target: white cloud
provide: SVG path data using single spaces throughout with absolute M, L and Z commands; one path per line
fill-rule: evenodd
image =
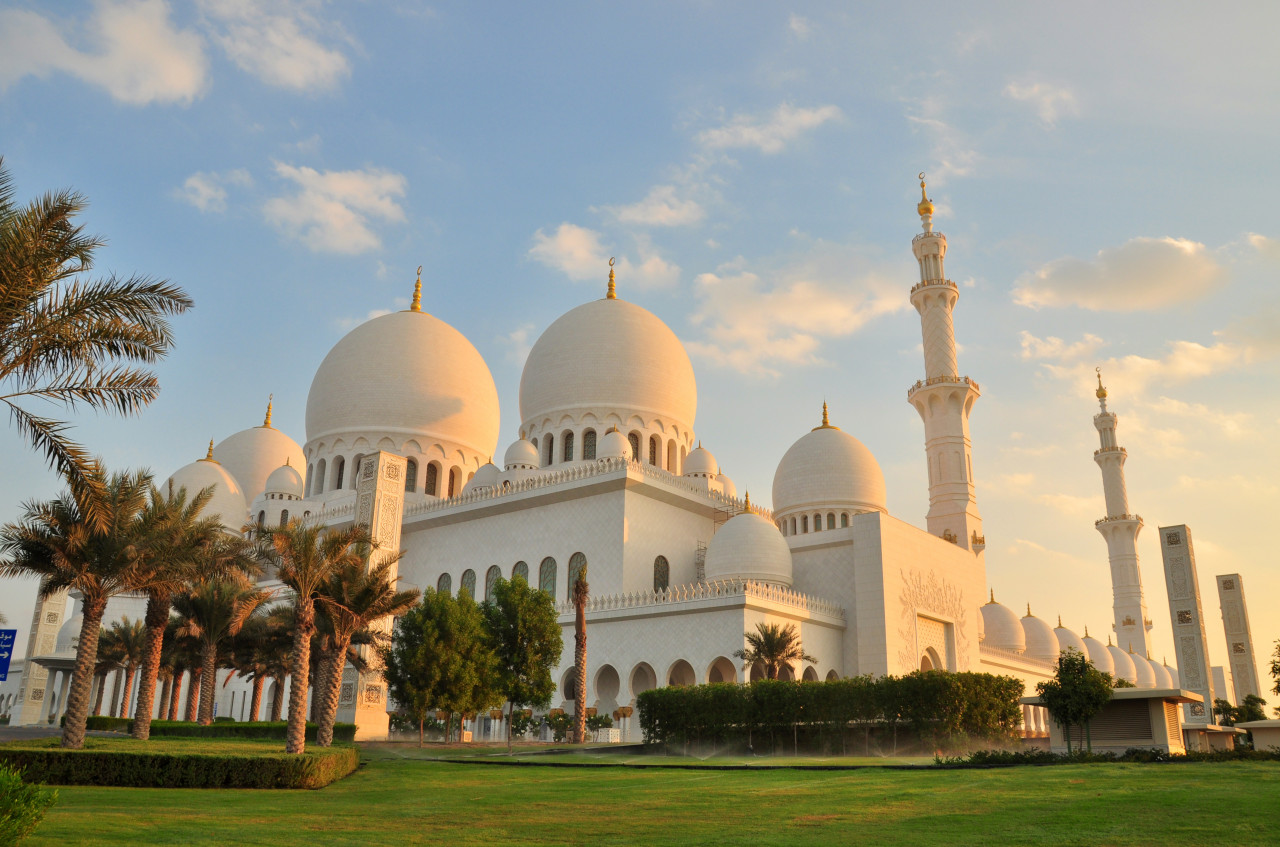
M 323 28 L 320 20 L 310 12 L 306 3 L 280 0 L 201 0 L 200 5 L 213 39 L 237 66 L 274 86 L 301 91 L 328 90 L 351 72 L 344 53 L 317 40 L 316 35 Z
M 1102 249 L 1091 261 L 1069 257 L 1055 260 L 1020 280 L 1014 290 L 1014 302 L 1031 308 L 1073 306 L 1098 311 L 1130 311 L 1164 308 L 1200 298 L 1219 285 L 1225 275 L 1222 267 L 1202 244 L 1185 239 L 1136 237 L 1117 247 Z
M 1110 393 L 1116 396 L 1135 397 L 1144 393 L 1148 383 L 1164 384 L 1208 376 L 1242 366 L 1250 360 L 1248 347 L 1225 341 L 1208 346 L 1188 341 L 1176 341 L 1169 344 L 1169 353 L 1157 359 L 1134 354 L 1108 359 L 1101 364 L 1103 379 Z M 1054 376 L 1072 383 L 1082 392 L 1086 390 L 1091 394 L 1096 389 L 1096 377 L 1092 363 L 1076 362 L 1067 364 L 1045 363 L 1044 369 Z
M 1215 429 L 1223 436 L 1231 440 L 1239 440 L 1254 435 L 1254 416 L 1243 412 L 1225 412 L 1202 404 L 1186 402 L 1167 397 L 1161 396 L 1147 408 L 1159 415 L 1179 417 L 1208 424 Z
M 1058 493 L 1037 495 L 1035 500 L 1065 515 L 1073 517 L 1101 516 L 1105 515 L 1105 502 L 1101 495 L 1080 496 Z
M 1028 359 L 1052 358 L 1060 360 L 1069 360 L 1089 356 L 1107 343 L 1097 336 L 1087 333 L 1077 342 L 1068 344 L 1059 338 L 1051 336 L 1041 339 L 1026 331 L 1020 331 L 1021 358 Z
M 601 245 L 601 233 L 565 221 L 550 235 L 540 228 L 534 235 L 534 242 L 528 253 L 529 257 L 564 274 L 573 281 L 595 281 L 603 285 L 607 279 L 609 258 L 613 255 Z M 622 255 L 615 260 L 615 268 L 620 291 L 630 284 L 640 288 L 655 288 L 671 286 L 678 281 L 681 268 L 663 259 L 647 239 L 637 238 L 637 260 Z
M 1018 101 L 1030 104 L 1035 110 L 1042 123 L 1052 127 L 1062 115 L 1078 115 L 1079 107 L 1076 97 L 1070 89 L 1041 82 L 1029 83 L 1010 82 L 1003 91 L 1005 96 Z
M 672 185 L 659 185 L 652 188 L 644 199 L 634 204 L 618 207 L 607 207 L 619 223 L 646 226 L 682 226 L 697 223 L 705 217 L 705 210 L 699 203 L 691 199 L 683 199 L 678 196 L 676 187 Z
M 168 4 L 162 0 L 102 0 L 94 4 L 92 15 L 80 26 L 64 25 L 35 12 L 20 10 L 0 10 L 0 92 L 29 74 L 43 78 L 54 72 L 66 73 L 107 90 L 114 99 L 130 104 L 171 103 L 190 104 L 207 87 L 207 65 L 202 38 L 196 32 L 174 28 Z M 68 34 L 73 32 L 84 45 L 84 50 L 69 42 Z
M 787 104 L 783 104 L 767 117 L 739 114 L 723 126 L 702 131 L 697 137 L 698 143 L 710 149 L 753 148 L 767 154 L 777 154 L 803 133 L 812 130 L 841 115 L 840 109 L 832 104 L 815 108 L 797 108 Z
M 789 18 L 788 25 L 791 32 L 798 38 L 802 40 L 807 38 L 812 33 L 812 26 L 810 21 L 805 17 L 792 13 Z
M 383 309 L 370 310 L 364 317 L 346 318 L 339 318 L 336 323 L 341 330 L 345 332 L 355 327 L 368 321 L 391 313 L 391 310 Z
M 251 186 L 254 180 L 245 169 L 237 169 L 221 174 L 210 172 L 197 172 L 188 177 L 180 188 L 174 190 L 175 196 L 203 212 L 225 212 L 227 195 L 224 185 Z
M 506 348 L 505 359 L 522 369 L 532 346 L 533 340 L 532 335 L 535 328 L 532 323 L 524 323 L 511 332 L 498 337 L 498 342 Z
M 932 139 L 932 155 L 938 164 L 927 172 L 930 185 L 944 185 L 951 177 L 966 177 L 973 174 L 981 158 L 977 150 L 972 147 L 964 133 L 945 121 L 927 114 L 922 116 L 908 115 L 908 120 L 915 126 L 927 133 Z M 935 218 L 947 217 L 951 209 L 936 198 L 931 198 L 935 206 Z M 933 111 L 938 107 L 927 101 L 920 107 L 927 113 Z
M 292 195 L 272 198 L 263 206 L 266 219 L 291 236 L 300 240 L 314 251 L 355 254 L 381 247 L 381 240 L 371 227 L 373 221 L 397 223 L 405 221 L 405 214 L 396 199 L 405 195 L 406 181 L 403 175 L 376 168 L 347 171 L 317 171 L 311 168 L 275 163 L 276 174 L 296 184 L 298 190 Z
M 690 352 L 718 365 L 751 375 L 777 377 L 782 367 L 823 362 L 819 352 L 822 340 L 850 335 L 877 317 L 905 308 L 896 271 L 868 270 L 860 275 L 850 274 L 848 250 L 813 251 L 805 263 L 773 275 L 767 283 L 759 274 L 741 269 L 742 260 L 697 277 L 695 293 L 699 303 L 690 320 L 702 333 L 702 337 L 685 343 Z

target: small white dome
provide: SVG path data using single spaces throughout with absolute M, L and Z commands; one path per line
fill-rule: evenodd
M 597 460 L 631 457 L 631 446 L 628 438 L 616 429 L 612 429 L 601 437 L 597 446 Z
M 55 654 L 75 653 L 83 625 L 84 615 L 78 610 L 74 615 L 67 619 L 59 630 L 56 639 Z
M 304 468 L 306 460 L 302 449 L 291 437 L 267 424 L 237 432 L 215 445 L 212 455 L 236 480 L 247 501 L 251 501 L 265 491 L 268 478 L 276 469 L 289 462 L 296 468 Z
M 736 487 L 730 478 L 721 473 L 716 475 L 716 479 L 722 486 L 723 493 L 730 498 L 736 498 Z
M 683 476 L 698 476 L 713 477 L 717 475 L 719 471 L 718 464 L 713 454 L 700 444 L 686 456 L 683 463 Z
M 832 508 L 887 512 L 885 484 L 883 474 L 873 454 L 857 439 L 833 426 L 820 426 L 796 441 L 784 455 L 776 468 L 772 489 L 774 513 L 780 517 L 789 511 Z
M 980 608 L 985 636 L 984 643 L 988 646 L 1023 654 L 1026 648 L 1026 636 L 1021 622 L 1016 614 L 1009 608 L 995 601 L 992 593 L 991 601 Z
M 286 463 L 274 470 L 266 480 L 264 492 L 272 494 L 283 494 L 300 499 L 303 495 L 303 482 L 302 477 L 298 470 L 290 464 Z
M 1156 681 L 1155 673 L 1151 665 L 1145 658 L 1140 655 L 1130 652 L 1128 655 L 1134 667 L 1136 679 L 1135 683 L 1138 688 L 1154 688 Z
M 1172 685 L 1171 687 L 1177 688 L 1181 688 L 1180 675 L 1179 671 L 1176 667 L 1168 666 L 1166 662 L 1163 666 L 1168 673 L 1171 679 Z
M 1147 658 L 1147 663 L 1151 666 L 1155 679 L 1155 687 L 1159 689 L 1173 688 L 1174 686 L 1171 675 L 1165 667 L 1161 664 Z
M 540 462 L 537 448 L 529 440 L 521 438 L 509 446 L 504 457 L 504 467 L 506 471 L 519 470 L 535 470 L 539 468 Z
M 1032 615 L 1028 604 L 1028 614 L 1020 620 L 1024 633 L 1026 645 L 1025 653 L 1027 656 L 1048 661 L 1056 662 L 1060 654 L 1061 647 L 1055 633 L 1048 623 Z
M 730 519 L 712 538 L 705 557 L 705 578 L 709 581 L 732 579 L 748 579 L 790 587 L 792 583 L 792 559 L 788 544 L 774 524 L 754 512 L 745 511 Z
M 1114 666 L 1113 676 L 1118 679 L 1123 679 L 1142 688 L 1138 682 L 1138 676 L 1131 656 L 1123 650 L 1109 643 L 1106 648 L 1112 659 Z
M 1060 618 L 1058 627 L 1054 629 L 1054 633 L 1058 640 L 1060 651 L 1064 652 L 1068 649 L 1072 649 L 1082 654 L 1089 659 L 1089 653 L 1082 639 L 1071 630 L 1062 626 Z
M 245 497 L 235 478 L 216 460 L 207 456 L 181 468 L 168 479 L 167 484 L 175 492 L 181 488 L 185 488 L 189 499 L 206 487 L 214 486 L 213 496 L 201 512 L 202 517 L 218 516 L 225 528 L 238 532 L 247 521 L 248 509 Z
M 476 471 L 472 478 L 463 488 L 463 494 L 480 489 L 492 488 L 500 482 L 501 471 L 491 462 L 483 465 Z
M 1086 634 L 1082 641 L 1086 649 L 1086 654 L 1096 669 L 1114 676 L 1115 664 L 1107 645 L 1087 634 L 1086 628 Z

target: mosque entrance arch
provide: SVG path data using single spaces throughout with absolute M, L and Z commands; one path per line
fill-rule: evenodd
M 945 670 L 945 665 L 933 647 L 927 647 L 921 658 L 920 665 L 920 670 L 924 671 L 931 670 Z
M 690 663 L 682 659 L 676 661 L 671 667 L 667 674 L 667 685 L 672 686 L 691 686 L 696 684 L 696 675 Z
M 644 691 L 652 689 L 657 687 L 657 677 L 652 667 L 647 662 L 640 662 L 634 667 L 629 676 L 629 687 L 633 705 L 637 696 Z
M 735 665 L 727 658 L 722 656 L 715 659 L 707 670 L 706 679 L 707 683 L 732 683 L 737 681 L 737 674 Z
M 594 681 L 594 688 L 596 699 L 594 704 L 600 715 L 611 715 L 618 707 L 617 697 L 620 691 L 620 678 L 616 669 L 611 665 L 606 664 L 597 671 Z

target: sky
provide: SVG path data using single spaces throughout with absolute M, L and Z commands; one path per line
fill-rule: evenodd
M 203 454 L 208 441 L 259 423 L 273 393 L 275 424 L 303 443 L 306 395 L 317 364 L 345 332 L 372 316 L 407 306 L 417 265 L 423 265 L 423 307 L 465 333 L 487 360 L 502 399 L 502 449 L 518 436 L 518 381 L 527 350 L 556 316 L 604 293 L 608 257 L 617 256 L 619 295 L 657 313 L 686 344 L 699 382 L 697 433 L 741 491 L 766 504 L 777 460 L 831 406 L 832 421 L 870 447 L 885 472 L 890 513 L 922 527 L 928 503 L 922 426 L 905 393 L 923 374 L 919 321 L 907 298 L 918 273 L 910 248 L 922 170 L 948 242 L 947 270 L 962 292 L 955 313 L 960 369 L 983 387 L 971 420 L 977 495 L 985 522 L 987 578 L 1002 603 L 1101 637 L 1112 622 L 1107 548 L 1092 523 L 1105 514 L 1093 426 L 1095 367 L 1101 367 L 1127 456 L 1130 505 L 1147 523 L 1138 543 L 1156 658 L 1174 657 L 1156 526 L 1191 526 L 1214 664 L 1225 654 L 1214 574 L 1242 573 L 1260 660 L 1280 635 L 1280 576 L 1272 542 L 1279 504 L 1280 234 L 1273 209 L 1280 185 L 1273 152 L 1280 133 L 1280 7 L 1273 4 L 972 4 L 949 6 L 698 2 L 629 4 L 327 3 L 320 0 L 102 0 L 87 3 L 0 2 L 0 151 L 23 200 L 67 186 L 88 195 L 87 228 L 108 238 L 95 272 L 152 275 L 184 286 L 197 306 L 174 321 L 177 346 L 158 367 L 161 397 L 135 419 L 75 414 L 75 436 L 114 467 L 149 467 L 162 477 Z M 20 518 L 24 500 L 53 496 L 57 480 L 11 427 L 0 428 L 0 521 Z M 25 638 L 35 583 L 0 580 L 0 610 Z

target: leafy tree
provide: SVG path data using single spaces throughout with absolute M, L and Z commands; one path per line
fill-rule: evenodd
M 1111 675 L 1098 670 L 1080 651 L 1069 648 L 1060 653 L 1054 679 L 1037 683 L 1037 691 L 1050 715 L 1063 727 L 1070 754 L 1070 729 L 1072 725 L 1079 725 L 1085 728 L 1087 750 L 1091 752 L 1090 722 L 1106 705 L 1111 699 L 1113 686 Z
M 392 698 L 419 726 L 421 745 L 426 717 L 434 708 L 456 716 L 472 713 L 500 702 L 501 694 L 495 693 L 496 660 L 490 647 L 481 611 L 469 595 L 462 593 L 457 597 L 427 587 L 420 602 L 396 621 L 390 645 L 380 649 L 384 677 Z M 446 722 L 446 740 L 451 740 L 452 720 Z
M 816 663 L 817 659 L 805 653 L 802 648 L 798 631 L 793 623 L 785 627 L 772 623 L 757 623 L 756 632 L 744 633 L 748 648 L 735 651 L 734 656 L 744 661 L 744 673 L 749 673 L 751 667 L 757 664 L 762 665 L 767 679 L 778 679 L 783 668 L 789 668 L 796 662 Z
M 1270 659 L 1269 672 L 1274 681 L 1272 693 L 1280 696 L 1280 639 L 1277 639 L 1274 650 Z
M 98 509 L 106 481 L 85 449 L 67 437 L 68 423 L 31 412 L 22 403 L 32 399 L 54 401 L 72 410 L 82 406 L 127 415 L 135 414 L 155 399 L 160 387 L 153 372 L 134 364 L 151 365 L 167 355 L 173 340 L 167 317 L 186 311 L 193 303 L 181 288 L 147 277 L 84 279 L 104 239 L 86 234 L 73 220 L 88 206 L 84 195 L 63 189 L 19 206 L 11 177 L 0 156 L 0 401 L 7 407 L 14 425 L 67 481 L 81 509 L 80 518 L 104 532 L 112 514 Z
M 558 663 L 563 650 L 563 638 L 553 602 L 547 592 L 531 588 L 522 577 L 516 576 L 510 581 L 500 578 L 492 586 L 493 599 L 482 606 L 489 638 L 496 660 L 496 691 L 507 699 L 508 726 L 507 747 L 511 751 L 518 707 L 547 708 L 556 688 L 551 672 Z
M 64 748 L 82 749 L 99 636 L 107 602 L 111 597 L 132 589 L 133 528 L 145 504 L 152 477 L 147 471 L 108 474 L 97 461 L 87 471 L 88 482 L 50 501 L 25 503 L 23 520 L 0 527 L 0 577 L 39 577 L 39 596 L 45 599 L 66 588 L 81 593 L 83 622 L 77 645 L 61 743 Z
M 586 577 L 587 566 L 584 562 L 578 570 L 571 588 L 573 602 L 575 607 L 575 710 L 574 743 L 584 744 L 586 731 L 586 689 L 587 637 L 585 619 L 585 609 L 589 594 L 589 588 Z
M 1236 721 L 1240 723 L 1266 719 L 1265 710 L 1266 700 L 1256 695 L 1248 694 L 1241 705 L 1236 708 Z

